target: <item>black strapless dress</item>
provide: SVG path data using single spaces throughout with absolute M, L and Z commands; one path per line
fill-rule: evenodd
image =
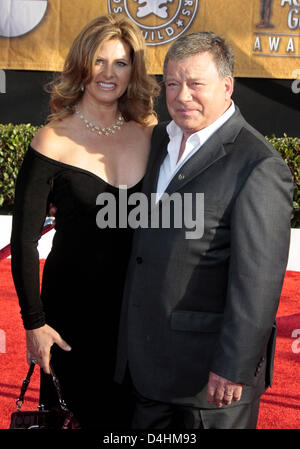
M 55 344 L 52 349 L 52 364 L 61 384 L 64 398 L 70 409 L 74 412 L 82 426 L 88 428 L 129 428 L 132 407 L 129 389 L 113 382 L 113 377 L 122 294 L 133 234 L 131 227 L 118 228 L 118 215 L 116 219 L 116 228 L 100 229 L 96 223 L 96 216 L 102 206 L 95 204 L 98 195 L 105 192 L 113 199 L 118 212 L 120 190 L 88 171 L 45 157 L 30 147 L 27 152 L 17 180 L 12 235 L 12 272 L 20 303 L 23 322 L 26 329 L 37 328 L 46 323 L 55 329 L 72 348 L 70 352 L 63 351 Z M 56 230 L 51 251 L 45 263 L 42 282 L 41 295 L 39 289 L 39 261 L 36 247 L 50 202 L 57 206 Z M 47 407 L 55 405 L 57 398 L 49 376 L 41 372 L 41 401 Z M 142 181 L 126 191 L 127 195 L 141 190 Z

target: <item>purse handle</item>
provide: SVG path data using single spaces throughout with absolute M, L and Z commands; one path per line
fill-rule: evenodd
M 29 385 L 31 377 L 34 371 L 36 363 L 38 363 L 34 360 L 32 360 L 27 374 L 22 384 L 21 389 L 20 395 L 16 402 L 17 407 L 17 411 L 20 411 L 24 401 L 25 394 Z M 60 407 L 61 408 L 63 412 L 69 412 L 69 410 L 62 396 L 61 389 L 61 387 L 58 379 L 54 372 L 52 365 L 50 363 L 50 372 L 52 379 L 54 385 L 57 393 Z M 41 404 L 39 404 L 38 408 L 42 409 L 45 407 Z

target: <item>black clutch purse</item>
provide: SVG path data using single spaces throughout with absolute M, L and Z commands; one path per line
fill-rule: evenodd
M 38 404 L 38 410 L 26 411 L 21 411 L 21 409 L 28 386 L 35 367 L 36 362 L 34 360 L 30 366 L 29 370 L 26 377 L 23 382 L 20 395 L 16 402 L 17 406 L 17 411 L 11 414 L 11 418 L 10 429 L 52 429 L 50 430 L 59 429 L 80 429 L 80 426 L 73 414 L 68 408 L 62 397 L 60 385 L 58 379 L 54 373 L 52 366 L 50 366 L 50 370 L 52 378 L 58 397 L 59 403 L 59 407 L 51 410 L 46 410 L 42 404 Z

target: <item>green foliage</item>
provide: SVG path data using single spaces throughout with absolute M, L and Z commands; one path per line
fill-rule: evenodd
M 18 172 L 24 156 L 30 142 L 40 127 L 34 126 L 27 124 L 14 125 L 10 123 L 6 125 L 0 124 L 0 207 L 8 208 L 13 205 L 15 184 Z
M 300 228 L 300 138 L 296 137 L 288 137 L 285 133 L 284 136 L 280 138 L 274 136 L 266 138 L 269 140 L 285 161 L 289 167 L 293 176 L 294 182 L 293 209 L 293 212 L 291 220 L 291 226 L 295 228 Z
M 33 126 L 30 124 L 24 124 L 16 125 L 10 124 L 4 125 L 0 124 L 0 208 L 9 210 L 13 206 L 15 184 L 16 178 L 25 153 L 31 140 L 37 132 L 40 126 Z M 300 228 L 300 138 L 296 137 L 295 138 L 284 136 L 279 138 L 274 136 L 270 137 L 266 137 L 274 146 L 288 165 L 292 173 L 294 180 L 294 208 L 290 226 Z

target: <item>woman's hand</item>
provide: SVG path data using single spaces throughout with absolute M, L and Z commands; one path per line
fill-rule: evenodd
M 62 339 L 59 333 L 46 324 L 39 328 L 31 330 L 26 330 L 27 357 L 27 361 L 30 366 L 32 359 L 35 359 L 40 367 L 44 370 L 45 373 L 50 374 L 50 350 L 53 344 L 55 343 L 62 349 L 66 351 L 70 351 L 71 347 Z
M 57 208 L 52 204 L 54 203 L 50 203 L 49 206 L 49 214 L 50 216 L 55 218 L 57 212 Z

